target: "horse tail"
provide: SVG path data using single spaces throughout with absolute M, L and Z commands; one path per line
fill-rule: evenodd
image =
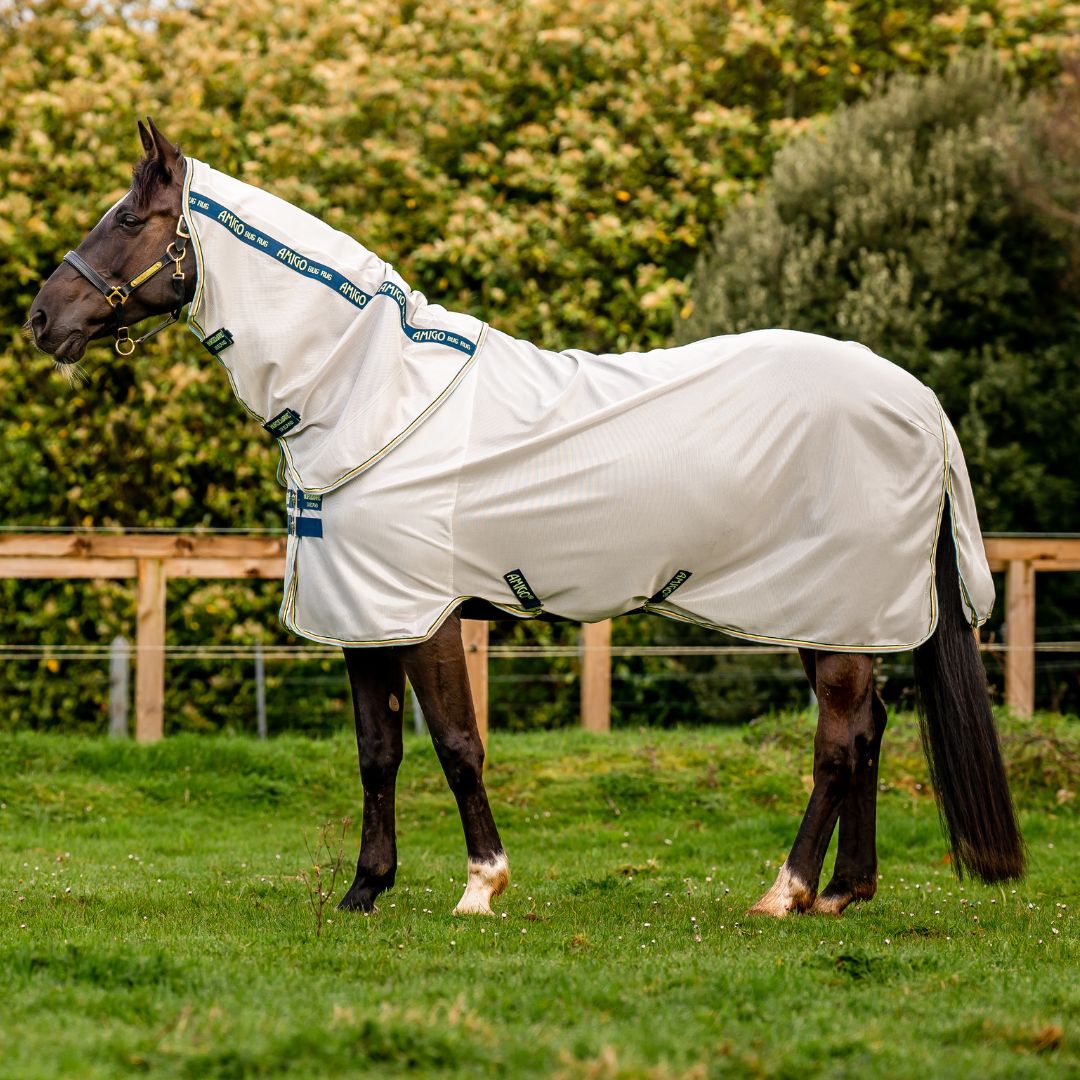
M 966 872 L 988 883 L 1022 877 L 1026 857 L 1001 755 L 983 667 L 976 640 L 963 608 L 950 508 L 946 502 L 936 547 L 936 589 L 939 609 L 938 624 L 932 636 L 914 650 L 918 710 L 921 734 L 944 830 L 951 847 L 954 868 L 961 879 Z

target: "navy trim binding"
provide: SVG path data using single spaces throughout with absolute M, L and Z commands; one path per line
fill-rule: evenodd
M 397 303 L 403 332 L 413 342 L 442 344 L 471 356 L 476 349 L 477 344 L 452 331 L 435 328 L 420 329 L 407 324 L 406 293 L 392 281 L 384 281 L 374 295 L 368 293 L 334 269 L 309 259 L 244 221 L 225 207 L 209 197 L 190 190 L 187 203 L 192 210 L 218 222 L 236 238 L 303 276 L 323 284 L 356 307 L 362 309 L 377 296 L 385 296 Z

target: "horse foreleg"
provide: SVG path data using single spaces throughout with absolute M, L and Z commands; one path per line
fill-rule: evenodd
M 343 910 L 372 911 L 378 895 L 393 885 L 397 866 L 395 826 L 395 783 L 402 756 L 402 705 L 404 697 L 404 671 L 398 649 L 389 648 L 369 649 L 345 649 L 344 651 L 352 692 L 361 780 L 363 789 L 363 811 L 360 849 L 354 882 L 338 906 Z
M 460 812 L 468 855 L 468 879 L 465 891 L 454 912 L 458 914 L 491 914 L 491 901 L 505 889 L 509 880 L 507 859 L 489 805 L 483 781 L 484 750 L 476 725 L 461 636 L 460 619 L 456 613 L 425 643 L 400 649 L 406 673 L 417 695 L 438 756 Z
M 839 915 L 853 901 L 869 900 L 875 895 L 877 882 L 876 829 L 876 810 L 880 748 L 887 721 L 884 703 L 875 691 L 871 698 L 873 733 L 869 743 L 859 756 L 853 781 L 840 809 L 837 855 L 831 880 L 816 900 L 813 909 L 817 913 Z
M 808 805 L 794 843 L 772 887 L 752 908 L 750 912 L 782 917 L 791 911 L 807 911 L 813 906 L 824 858 L 843 803 L 851 788 L 859 760 L 865 760 L 874 731 L 871 704 L 873 694 L 872 663 L 868 655 L 819 652 L 814 659 L 815 687 L 819 704 L 819 717 L 814 749 L 814 784 Z

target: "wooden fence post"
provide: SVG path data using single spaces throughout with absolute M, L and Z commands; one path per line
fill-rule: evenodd
M 1007 633 L 1005 661 L 1005 679 L 1006 705 L 1019 715 L 1030 716 L 1034 708 L 1035 676 L 1035 570 L 1029 560 L 1010 560 L 1007 565 L 1006 578 L 1006 625 Z
M 488 655 L 489 625 L 488 621 L 470 620 L 461 620 L 462 636 L 468 673 L 477 727 L 486 752 L 488 744 Z
M 143 743 L 155 742 L 163 737 L 165 644 L 166 577 L 163 560 L 151 558 L 139 558 L 138 563 L 137 586 L 136 698 L 135 732 L 136 742 Z
M 581 684 L 581 725 L 584 730 L 609 733 L 611 725 L 611 660 L 610 653 L 611 631 L 611 620 L 582 625 Z

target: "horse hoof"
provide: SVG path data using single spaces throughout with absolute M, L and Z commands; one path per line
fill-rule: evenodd
M 336 906 L 338 911 L 358 911 L 366 913 L 374 912 L 378 910 L 373 895 L 357 895 L 347 894 Z
M 812 908 L 813 914 L 818 914 L 839 917 L 854 898 L 850 893 L 835 893 L 831 894 L 827 892 L 818 896 Z
M 765 915 L 775 918 L 782 918 L 792 911 L 803 912 L 810 910 L 815 900 L 815 890 L 796 873 L 790 870 L 785 862 L 781 868 L 773 885 L 750 910 L 749 914 Z
M 872 875 L 867 878 L 849 883 L 848 879 L 838 881 L 834 878 L 816 900 L 812 909 L 815 914 L 838 916 L 852 903 L 872 899 L 876 892 L 876 876 Z
M 358 886 L 354 884 L 337 905 L 337 911 L 358 911 L 368 913 L 378 911 L 375 901 L 378 895 L 383 891 L 385 887 L 373 887 L 369 885 Z
M 453 910 L 453 915 L 485 915 L 492 916 L 494 913 L 489 903 L 484 903 L 483 901 L 467 902 L 467 897 L 464 897 Z
M 508 864 L 505 854 L 501 852 L 487 860 L 470 859 L 468 880 L 464 894 L 454 910 L 454 914 L 469 914 L 492 915 L 491 901 L 505 890 L 509 882 L 509 873 Z

